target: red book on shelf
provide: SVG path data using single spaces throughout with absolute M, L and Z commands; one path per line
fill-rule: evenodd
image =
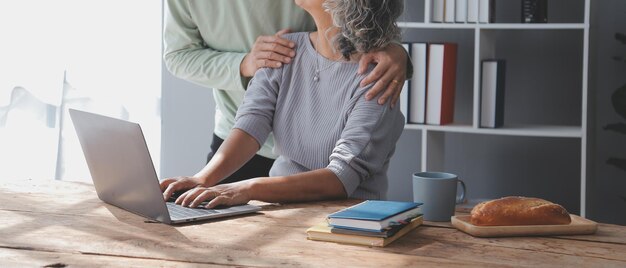
M 429 47 L 427 88 L 426 119 L 426 124 L 441 125 L 449 124 L 453 122 L 454 112 L 454 106 L 456 79 L 457 57 L 457 44 L 453 43 L 444 43 L 442 44 L 430 44 Z

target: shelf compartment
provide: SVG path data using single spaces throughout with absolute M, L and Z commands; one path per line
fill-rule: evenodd
M 403 33 L 403 39 L 405 42 L 418 43 L 416 42 L 435 43 L 449 42 L 458 44 L 457 59 L 457 72 L 455 92 L 454 117 L 454 122 L 464 124 L 471 124 L 473 120 L 473 102 L 474 86 L 475 38 L 475 31 L 471 31 L 454 29 L 445 30 L 427 29 L 406 29 Z
M 479 32 L 478 56 L 475 77 L 478 83 L 475 84 L 475 126 L 478 127 L 480 102 L 478 98 L 480 94 L 480 61 L 494 58 L 506 60 L 506 77 L 504 113 L 504 123 L 511 125 L 582 125 L 581 111 L 583 92 L 583 39 L 583 31 L 561 31 L 553 32 L 526 30 L 517 30 L 513 31 L 497 29 L 484 29 Z
M 443 132 L 463 133 L 472 134 L 501 135 L 517 136 L 536 137 L 550 137 L 573 138 L 582 138 L 582 128 L 579 126 L 563 126 L 541 125 L 506 125 L 500 128 L 476 128 L 468 124 L 453 124 L 441 126 L 434 125 L 414 124 L 406 124 L 405 129 L 423 130 Z
M 574 195 L 579 195 L 579 214 L 586 215 L 587 170 L 587 87 L 589 42 L 590 0 L 550 0 L 548 8 L 548 23 L 521 23 L 521 6 L 519 0 L 497 0 L 495 23 L 488 24 L 474 23 L 431 23 L 431 0 L 405 1 L 405 10 L 398 23 L 403 32 L 403 41 L 445 41 L 458 40 L 462 43 L 468 43 L 467 35 L 473 35 L 473 50 L 473 66 L 461 68 L 461 73 L 472 72 L 473 76 L 457 83 L 464 95 L 460 101 L 458 94 L 455 103 L 455 124 L 441 126 L 408 124 L 404 127 L 409 131 L 416 130 L 421 136 L 420 170 L 446 170 L 480 178 L 488 176 L 494 178 L 509 177 L 511 156 L 516 157 L 522 155 L 521 159 L 540 160 L 526 165 L 521 171 L 532 170 L 528 175 L 535 176 L 534 168 L 555 171 L 555 175 L 548 175 L 544 177 L 565 178 L 560 181 L 552 179 L 544 181 L 552 186 L 539 189 L 559 189 L 580 171 L 580 184 L 574 188 L 568 202 L 558 201 L 576 210 Z M 495 129 L 479 128 L 479 112 L 480 61 L 487 58 L 503 58 L 507 60 L 507 78 L 504 127 Z M 490 181 L 478 185 L 489 185 L 502 181 L 503 185 L 514 185 L 511 192 L 519 195 L 519 189 L 527 183 L 525 177 Z M 527 145 L 536 141 L 541 142 L 544 138 L 555 139 L 547 145 L 557 144 L 552 148 L 542 145 L 534 150 Z M 564 175 L 561 169 L 554 169 L 553 166 L 572 166 L 573 173 Z M 472 166 L 471 170 L 480 172 L 474 175 L 461 170 L 456 171 L 455 164 L 460 167 Z M 476 159 L 480 163 L 490 163 L 482 168 L 469 161 Z M 533 188 L 527 193 L 550 196 Z M 555 164 L 555 160 L 562 160 L 565 155 L 570 163 Z M 481 146 L 486 143 L 496 151 L 484 150 Z M 474 93 L 470 95 L 467 88 L 471 82 Z M 558 159 L 548 154 L 557 151 Z M 464 151 L 472 152 L 472 157 L 468 158 Z M 501 167 L 501 173 L 494 172 L 494 168 Z M 525 141 L 520 143 L 510 141 L 511 139 Z M 483 154 L 476 158 L 475 152 Z M 513 152 L 510 147 L 520 149 Z

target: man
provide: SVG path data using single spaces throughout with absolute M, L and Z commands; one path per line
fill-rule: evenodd
M 311 31 L 315 29 L 315 24 L 308 14 L 296 5 L 293 0 L 169 0 L 166 2 L 164 36 L 164 60 L 169 71 L 176 76 L 202 86 L 212 88 L 216 106 L 214 133 L 208 160 L 212 157 L 233 127 L 237 110 L 242 101 L 249 80 L 260 67 L 279 68 L 284 64 L 289 64 L 295 53 L 294 44 L 280 35 L 292 31 Z M 383 92 L 378 98 L 379 104 L 384 104 L 388 101 L 395 105 L 407 73 L 408 56 L 400 44 L 393 44 L 380 51 L 367 54 L 361 58 L 359 72 L 364 72 L 368 64 L 373 62 L 377 63 L 376 68 L 361 82 L 362 86 L 372 83 L 377 83 L 366 95 L 366 99 L 371 99 Z M 262 176 L 267 176 L 274 160 L 277 156 L 273 153 L 273 139 L 271 135 L 255 156 L 236 172 L 220 183 L 226 183 Z

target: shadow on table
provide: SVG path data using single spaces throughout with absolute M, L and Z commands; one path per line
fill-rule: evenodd
M 292 207 L 267 207 L 260 213 L 249 214 L 173 226 L 157 223 L 145 222 L 146 218 L 105 203 L 99 200 L 92 185 L 81 183 L 50 181 L 42 182 L 22 182 L 18 185 L 0 189 L 0 212 L 7 216 L 12 214 L 17 218 L 0 220 L 0 241 L 4 245 L 21 245 L 32 250 L 56 252 L 79 252 L 83 254 L 101 254 L 127 257 L 185 261 L 194 263 L 223 265 L 294 266 L 302 266 L 298 258 L 285 259 L 281 256 L 265 253 L 276 251 L 270 246 L 288 237 L 297 234 L 293 242 L 306 241 L 305 229 L 288 224 L 281 226 L 282 221 L 295 222 L 302 221 L 297 215 L 301 209 Z M 292 255 L 297 247 L 288 246 L 287 252 Z M 233 260 L 233 253 L 238 257 Z
M 155 221 L 133 213 L 103 202 L 103 206 L 122 224 L 130 225 L 134 227 L 139 228 L 149 233 L 162 237 L 168 237 L 166 238 L 181 242 L 187 242 L 191 243 L 192 241 L 179 231 L 172 226 Z M 145 224 L 147 223 L 154 223 L 152 224 Z

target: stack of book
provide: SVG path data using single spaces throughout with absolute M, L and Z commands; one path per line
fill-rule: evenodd
M 458 45 L 455 43 L 405 43 L 404 45 L 411 57 L 414 72 L 411 80 L 405 83 L 405 87 L 401 93 L 401 109 L 407 119 L 407 123 L 420 124 L 445 125 L 453 122 L 456 85 L 457 55 L 457 49 Z
M 382 201 L 368 200 L 329 215 L 327 220 L 308 229 L 307 231 L 308 239 L 313 240 L 341 243 L 383 247 L 396 240 L 417 227 L 422 224 L 422 215 L 420 212 L 421 203 L 389 201 Z
M 495 18 L 495 0 L 432 0 L 432 9 L 431 22 L 457 23 L 493 23 Z

